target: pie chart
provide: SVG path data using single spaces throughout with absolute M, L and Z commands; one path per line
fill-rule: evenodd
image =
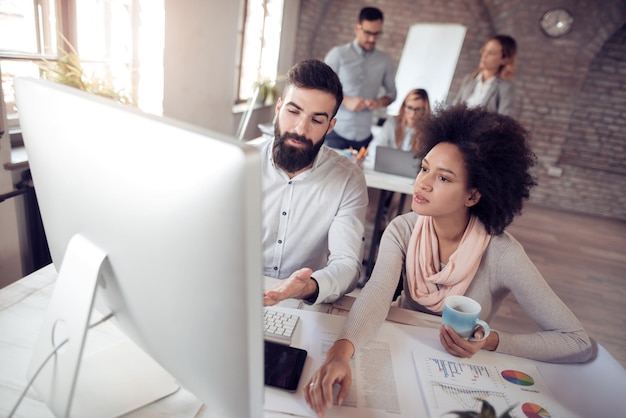
M 524 403 L 522 406 L 522 411 L 526 417 L 531 418 L 550 418 L 551 414 L 542 407 L 536 404 L 532 403 Z
M 504 379 L 509 382 L 517 385 L 524 386 L 530 386 L 534 385 L 534 379 L 527 374 L 520 371 L 512 370 L 504 370 L 501 374 Z

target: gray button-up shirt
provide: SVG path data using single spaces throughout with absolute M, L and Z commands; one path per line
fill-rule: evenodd
M 329 51 L 325 58 L 325 62 L 337 73 L 343 86 L 344 96 L 368 98 L 376 98 L 387 95 L 393 102 L 397 95 L 395 83 L 395 68 L 391 57 L 387 54 L 376 49 L 366 52 L 359 46 L 355 40 L 347 44 L 335 47 Z M 373 111 L 367 109 L 357 112 L 353 112 L 341 105 L 336 116 L 337 120 L 334 131 L 345 139 L 360 141 L 370 136 L 373 115 Z M 380 95 L 382 87 L 384 94 Z
M 275 166 L 272 156 L 273 138 L 260 145 L 263 162 L 262 175 L 263 200 L 262 237 L 264 275 L 284 279 L 300 268 L 309 267 L 314 271 L 312 275 L 319 284 L 319 295 L 315 303 L 332 302 L 353 289 L 360 278 L 364 240 L 365 216 L 368 201 L 367 188 L 363 172 L 356 164 L 324 145 L 315 160 L 312 168 L 301 173 L 292 179 L 281 169 Z

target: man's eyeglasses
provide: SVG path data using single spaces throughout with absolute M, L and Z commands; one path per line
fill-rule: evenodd
M 372 32 L 367 30 L 364 30 L 361 25 L 359 25 L 359 29 L 367 36 L 370 37 L 374 37 L 376 38 L 382 35 L 383 33 L 383 31 L 376 32 Z

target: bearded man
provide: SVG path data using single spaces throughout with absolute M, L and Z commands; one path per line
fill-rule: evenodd
M 264 275 L 284 280 L 264 292 L 264 305 L 269 306 L 288 298 L 301 299 L 310 304 L 332 302 L 354 289 L 361 275 L 365 215 L 368 202 L 366 182 L 362 170 L 350 160 L 324 145 L 325 138 L 335 125 L 335 116 L 343 99 L 342 86 L 336 74 L 328 65 L 318 60 L 306 60 L 297 64 L 288 72 L 284 90 L 276 105 L 275 137 L 261 144 L 263 201 L 262 235 Z

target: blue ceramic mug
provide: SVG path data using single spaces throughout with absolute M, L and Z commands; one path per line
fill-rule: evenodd
M 474 300 L 468 297 L 460 295 L 450 295 L 444 300 L 444 304 L 442 316 L 442 323 L 451 327 L 457 334 L 470 341 L 482 341 L 487 338 L 490 332 L 490 327 L 486 322 L 479 319 L 481 308 L 480 304 Z M 480 339 L 475 339 L 473 336 L 475 331 L 482 326 L 485 335 Z

